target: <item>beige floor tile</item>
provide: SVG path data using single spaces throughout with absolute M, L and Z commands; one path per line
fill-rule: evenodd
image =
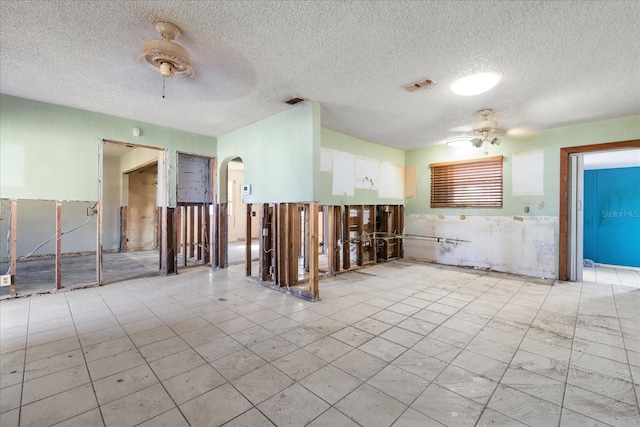
M 389 364 L 382 370 L 367 381 L 368 384 L 396 399 L 405 404 L 410 405 L 427 387 L 430 383 L 430 381 Z
M 0 389 L 0 413 L 4 413 L 20 407 L 21 402 L 22 390 L 23 384 L 20 383 Z
M 347 373 L 363 381 L 367 380 L 385 367 L 388 364 L 382 360 L 368 354 L 360 350 L 356 349 L 332 362 L 333 365 Z
M 299 349 L 271 362 L 271 364 L 290 377 L 295 380 L 298 381 L 327 364 L 327 362 L 302 349 Z
M 352 350 L 354 348 L 346 344 L 331 337 L 325 337 L 308 345 L 303 349 L 327 362 L 331 362 Z
M 558 405 L 562 405 L 565 387 L 564 383 L 536 373 L 522 369 L 509 368 L 505 373 L 501 381 L 501 385 L 505 385 L 531 395 Z
M 314 329 L 308 326 L 302 326 L 293 329 L 284 333 L 279 336 L 286 339 L 299 347 L 303 347 L 316 341 L 324 337 L 325 334 Z
M 373 427 L 380 426 L 389 426 L 403 413 L 407 406 L 374 388 L 366 384 L 363 384 L 335 405 L 335 408 L 360 424 Z
M 127 337 L 126 331 L 120 326 L 116 326 L 91 333 L 79 336 L 80 341 L 83 348 L 91 347 L 91 346 L 123 337 Z
M 96 408 L 66 420 L 62 422 L 54 425 L 57 427 L 100 427 L 104 426 L 100 410 Z
M 414 427 L 418 426 L 423 427 L 443 427 L 443 424 L 411 408 L 408 408 L 393 425 L 393 427 Z
M 149 365 L 153 370 L 158 379 L 162 381 L 205 364 L 206 362 L 199 354 L 192 349 L 188 348 L 189 349 L 162 358 L 149 363 Z
M 276 394 L 269 399 L 259 405 L 258 409 L 268 417 L 273 423 L 279 427 L 291 427 L 305 425 L 329 408 L 328 404 L 298 384 L 294 384 L 281 392 Z M 304 407 L 304 411 L 299 409 Z
M 332 365 L 327 365 L 306 377 L 299 382 L 303 386 L 327 402 L 332 405 L 336 403 L 359 386 L 363 382 Z
M 232 381 L 232 385 L 250 401 L 253 405 L 257 405 L 275 394 L 290 386 L 293 382 L 293 380 L 269 364 L 267 364 L 248 373 Z
M 513 427 L 527 426 L 526 425 L 516 420 L 489 408 L 487 408 L 483 411 L 482 415 L 478 421 L 477 427 L 508 426 Z
M 489 400 L 498 383 L 453 365 L 448 365 L 436 379 L 434 383 L 449 390 L 482 404 L 486 404 Z
M 38 377 L 29 381 L 24 382 L 23 387 L 22 404 L 25 405 L 50 396 L 90 383 L 89 375 L 85 365 L 82 364 L 77 366 L 50 374 L 45 376 Z
M 109 403 L 122 397 L 137 392 L 159 382 L 149 367 L 145 364 L 93 382 L 93 385 L 98 402 L 101 405 Z
M 570 366 L 567 379 L 567 383 L 620 401 L 634 405 L 637 402 L 632 383 L 596 372 L 572 366 Z
M 552 359 L 523 351 L 524 350 L 518 350 L 515 355 L 509 367 L 525 369 L 535 373 L 540 374 L 559 381 L 565 381 L 568 369 L 568 364 Z
M 274 427 L 274 424 L 270 421 L 261 413 L 257 409 L 253 408 L 223 425 L 226 427 Z
M 97 407 L 97 403 L 90 384 L 81 386 L 35 402 L 22 407 L 20 419 L 20 426 L 34 426 L 51 425 L 68 419 Z
M 174 336 L 165 340 L 157 341 L 152 343 L 138 348 L 140 353 L 148 363 L 188 349 L 190 347 L 178 336 Z
M 245 347 L 230 337 L 224 337 L 193 348 L 208 362 L 211 362 L 223 357 L 241 350 Z
M 463 350 L 452 363 L 453 365 L 495 381 L 499 381 L 507 368 L 508 364 L 499 361 L 467 350 Z
M 430 337 L 425 337 L 411 348 L 412 350 L 417 351 L 423 354 L 436 358 L 445 362 L 450 362 L 462 351 L 462 347 L 458 347 Z
M 285 339 L 275 335 L 274 337 L 253 345 L 248 348 L 265 360 L 270 362 L 283 356 L 299 349 L 298 346 Z
M 4 388 L 12 385 L 19 384 L 23 381 L 23 376 L 24 372 L 26 349 L 5 353 L 0 355 L 0 388 Z
M 353 324 L 354 327 L 360 329 L 373 335 L 378 335 L 391 328 L 393 326 L 389 324 L 372 318 L 366 318 L 362 320 Z
M 542 426 L 557 425 L 560 418 L 561 407 L 546 401 L 521 392 L 513 388 L 500 385 L 495 392 L 488 405 L 489 408 L 506 415 L 530 426 Z
M 138 427 L 190 427 L 187 421 L 176 407 L 170 410 L 154 417 L 138 425 Z
M 88 363 L 88 367 L 92 382 L 137 366 L 143 365 L 145 361 L 138 351 L 134 349 Z
M 15 409 L 7 412 L 0 413 L 0 424 L 4 427 L 18 427 L 19 423 L 20 409 Z
M 339 411 L 334 408 L 330 408 L 323 413 L 310 423 L 307 427 L 334 427 L 338 426 L 343 427 L 357 427 L 360 425 L 355 422 Z
M 139 424 L 152 418 L 175 407 L 172 400 L 160 384 L 157 384 L 121 398 L 105 405 L 101 406 L 101 410 L 106 426 L 133 426 Z
M 30 362 L 56 355 L 69 352 L 80 348 L 80 343 L 77 336 L 67 338 L 36 346 L 32 346 L 27 349 L 26 362 Z
M 227 382 L 217 371 L 207 364 L 178 375 L 162 382 L 167 391 L 177 404 L 181 404 L 196 397 L 212 390 Z
M 209 325 L 190 332 L 185 333 L 180 336 L 187 344 L 194 348 L 198 346 L 226 336 L 226 334 L 216 327 L 212 325 Z
M 191 426 L 220 426 L 233 419 L 252 408 L 251 403 L 247 400 L 229 384 L 225 384 L 187 402 L 180 405 L 180 409 L 187 419 Z
M 416 400 L 411 406 L 414 409 L 447 426 L 461 427 L 465 426 L 474 425 L 480 416 L 483 406 L 471 400 L 454 393 L 435 384 L 431 384 Z
M 275 334 L 268 330 L 260 326 L 256 326 L 231 334 L 231 337 L 243 345 L 247 347 L 259 343 L 275 336 Z
M 379 337 L 373 339 L 360 346 L 359 349 L 371 355 L 387 362 L 390 362 L 406 351 L 405 347 Z
M 29 381 L 39 377 L 45 376 L 56 372 L 84 364 L 84 360 L 81 349 L 77 349 L 72 351 L 29 362 L 25 364 L 24 381 Z
M 87 362 L 89 362 L 134 349 L 135 347 L 132 341 L 127 337 L 122 337 L 90 346 L 83 347 L 84 356 Z
M 601 422 L 570 410 L 566 408 L 563 408 L 561 414 L 560 427 L 582 427 L 586 426 L 595 427 L 607 427 L 611 425 Z
M 264 359 L 261 358 L 250 350 L 246 348 L 237 352 L 211 362 L 211 366 L 215 368 L 219 373 L 229 381 L 239 377 L 267 363 Z
M 375 335 L 363 330 L 350 326 L 330 335 L 332 337 L 341 341 L 353 347 L 357 347 L 363 344 L 371 339 L 375 337 Z
M 435 358 L 423 354 L 410 349 L 391 363 L 392 365 L 419 376 L 420 377 L 430 381 L 434 380 L 446 367 L 447 363 Z

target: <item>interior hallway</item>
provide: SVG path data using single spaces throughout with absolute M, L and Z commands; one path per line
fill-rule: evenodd
M 86 426 L 169 425 L 334 426 L 521 425 L 637 425 L 640 420 L 638 397 L 640 386 L 640 290 L 623 286 L 551 281 L 426 264 L 395 261 L 321 280 L 321 302 L 312 303 L 245 281 L 243 265 L 221 270 L 196 267 L 176 276 L 143 278 L 104 286 L 1 302 L 1 426 L 81 425 Z

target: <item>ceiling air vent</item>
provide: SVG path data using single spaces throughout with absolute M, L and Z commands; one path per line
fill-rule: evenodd
M 404 86 L 404 89 L 410 92 L 416 91 L 425 87 L 435 84 L 436 83 L 432 80 L 428 79 L 414 83 Z
M 290 99 L 284 102 L 287 104 L 292 105 L 294 105 L 304 101 L 305 99 L 303 98 L 295 97 Z

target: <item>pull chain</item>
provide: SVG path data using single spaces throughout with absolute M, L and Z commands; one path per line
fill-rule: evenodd
M 165 85 L 166 77 L 162 77 L 163 86 L 162 87 L 162 97 L 164 100 L 165 96 Z

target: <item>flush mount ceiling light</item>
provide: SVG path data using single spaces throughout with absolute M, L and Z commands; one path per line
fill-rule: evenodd
M 156 28 L 162 39 L 147 40 L 144 44 L 144 57 L 147 62 L 158 69 L 163 77 L 173 77 L 176 75 L 187 77 L 191 77 L 195 74 L 195 70 L 190 63 L 190 56 L 188 51 L 183 47 L 172 41 L 181 35 L 181 29 L 172 23 L 160 21 L 156 23 Z
M 500 75 L 493 73 L 482 73 L 464 77 L 457 80 L 451 85 L 451 90 L 458 95 L 467 96 L 474 96 L 488 91 L 497 85 L 500 79 Z

